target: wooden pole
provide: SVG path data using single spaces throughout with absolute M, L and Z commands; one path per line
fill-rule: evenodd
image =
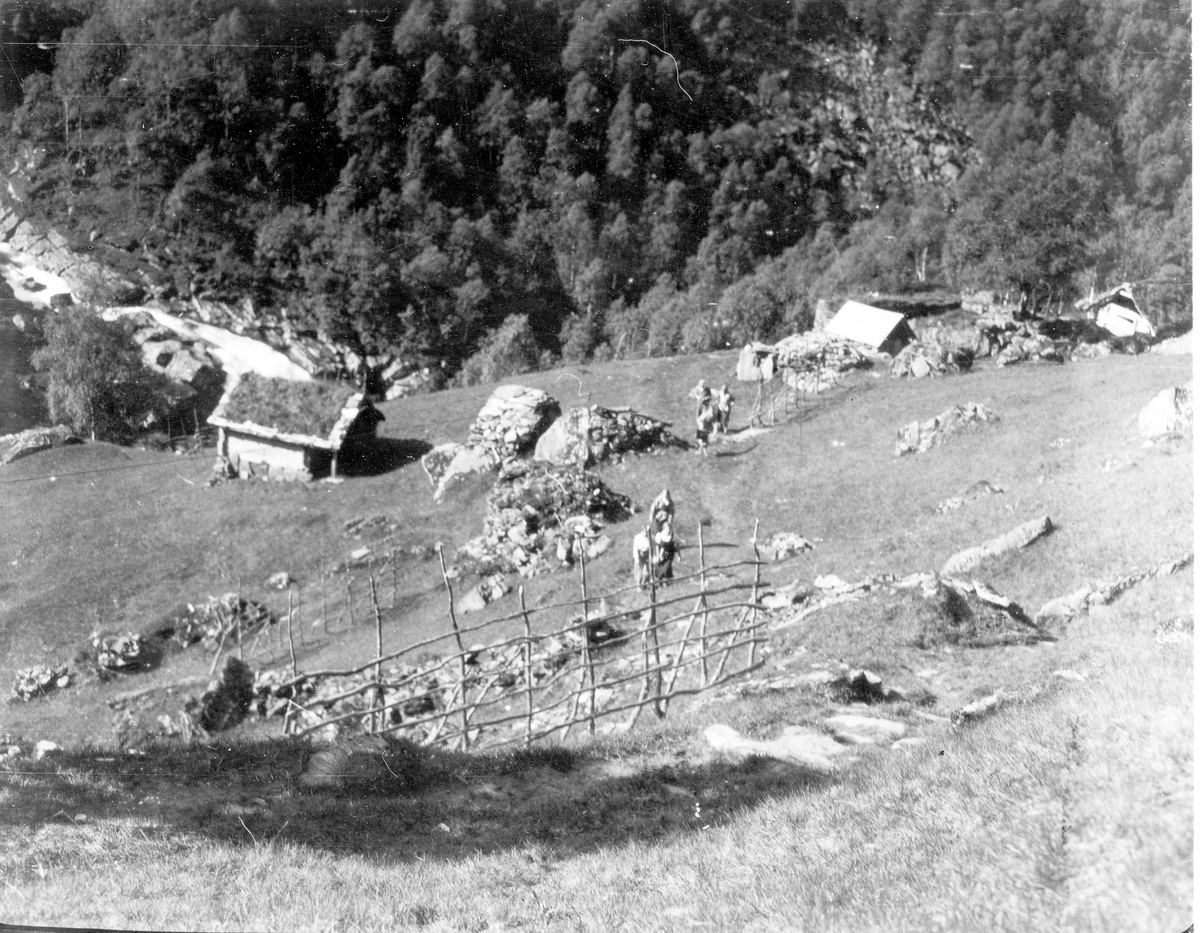
M 352 579 L 351 575 L 347 575 L 346 582 L 346 600 L 349 616 L 349 623 L 352 630 L 355 626 L 353 606 Z
M 589 703 L 588 712 L 589 734 L 595 735 L 596 693 L 595 672 L 592 660 L 589 641 L 589 606 L 586 575 L 586 557 L 581 536 L 576 536 L 576 545 L 579 551 L 580 567 L 580 579 L 584 625 L 582 633 L 582 661 L 588 676 L 589 688 Z
M 526 747 L 531 746 L 534 708 L 533 691 L 532 653 L 532 629 L 526 605 L 523 584 L 518 589 L 518 595 L 524 627 L 525 637 L 523 656 L 525 672 L 526 694 L 526 714 L 525 743 Z
M 289 585 L 288 591 L 287 635 L 291 662 L 291 672 L 293 677 L 297 677 L 297 662 L 293 638 L 292 621 L 292 591 Z
M 321 610 L 324 633 L 327 637 L 329 633 L 326 582 L 326 574 L 323 570 L 320 575 L 321 589 Z
M 700 627 L 702 683 L 707 684 L 708 680 L 707 647 L 707 634 L 708 608 L 706 594 L 706 585 L 705 548 L 703 530 L 703 523 L 698 521 L 698 539 L 700 570 L 700 581 L 701 623 Z
M 664 717 L 666 712 L 662 702 L 662 681 L 661 660 L 657 628 L 656 601 L 656 579 L 652 568 L 650 576 L 650 587 L 649 628 L 654 657 L 654 707 L 656 715 L 660 718 Z
M 757 610 L 761 577 L 761 569 L 758 546 L 759 520 L 756 518 L 754 533 L 752 540 L 752 547 L 755 564 L 754 569 L 755 575 L 751 598 L 750 621 L 750 628 L 752 636 L 757 623 Z M 752 639 L 749 646 L 748 667 L 754 667 L 757 639 Z
M 470 739 L 468 728 L 469 723 L 466 692 L 467 688 L 466 659 L 465 650 L 454 610 L 453 594 L 444 558 L 443 548 L 438 544 L 437 549 L 442 575 L 447 594 L 448 604 L 448 610 L 459 653 L 459 674 L 463 699 L 462 714 L 462 746 L 464 751 L 469 749 Z
M 382 618 L 378 602 L 375 579 L 372 573 L 368 575 L 371 600 L 373 606 L 376 629 L 376 648 L 375 683 L 375 694 L 372 707 L 370 732 L 374 732 L 383 725 L 382 721 L 377 721 L 376 705 L 380 707 L 384 706 L 384 693 L 382 685 L 382 665 L 383 647 Z M 380 718 L 383 713 L 379 713 Z
M 393 545 L 391 554 L 392 562 L 392 597 L 391 608 L 395 610 L 397 602 L 398 580 L 397 553 L 397 547 Z

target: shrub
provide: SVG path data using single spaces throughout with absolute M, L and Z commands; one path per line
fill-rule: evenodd
M 489 332 L 482 342 L 480 349 L 465 362 L 457 377 L 458 384 L 464 386 L 493 382 L 515 375 L 532 371 L 539 367 L 540 355 L 535 335 L 529 323 L 528 315 L 510 315 L 500 326 Z

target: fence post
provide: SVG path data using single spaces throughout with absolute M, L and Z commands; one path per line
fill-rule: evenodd
M 439 542 L 437 549 L 442 574 L 448 600 L 448 609 L 454 635 L 459 652 L 459 671 L 462 699 L 462 746 L 464 751 L 468 750 L 470 746 L 469 726 L 467 696 L 467 682 L 465 650 L 454 610 L 452 590 L 444 558 L 443 548 Z
M 297 662 L 293 637 L 292 624 L 292 590 L 290 584 L 288 588 L 287 633 L 291 664 L 291 671 L 293 679 L 297 674 Z
M 329 633 L 326 582 L 326 573 L 323 569 L 320 574 L 321 592 L 321 612 L 324 634 L 328 637 Z
M 759 592 L 761 577 L 761 567 L 758 546 L 759 521 L 756 517 L 752 546 L 754 561 L 754 582 L 752 591 L 749 628 L 751 635 L 749 646 L 748 666 L 752 668 L 755 662 L 757 631 L 756 633 Z
M 650 589 L 649 628 L 654 657 L 654 707 L 656 715 L 660 718 L 664 718 L 666 713 L 662 700 L 662 679 L 661 660 L 657 628 L 656 599 L 656 580 L 652 566 L 650 577 Z
M 382 619 L 377 597 L 376 584 L 373 574 L 369 574 L 370 595 L 374 612 L 376 631 L 376 655 L 374 700 L 371 713 L 370 730 L 373 734 L 378 727 L 383 728 L 383 720 L 384 693 L 382 685 L 382 674 L 381 661 L 383 653 Z M 376 704 L 380 709 L 377 717 Z
M 346 599 L 349 615 L 349 623 L 352 630 L 355 626 L 352 587 L 352 577 L 347 573 L 346 584 L 346 590 L 347 594 Z
M 532 655 L 532 629 L 526 605 L 523 584 L 518 587 L 518 594 L 524 626 L 525 636 L 525 642 L 523 654 L 525 673 L 527 707 L 525 733 L 525 746 L 529 747 L 531 742 L 534 705 L 533 692 Z
M 700 570 L 700 578 L 701 624 L 700 629 L 702 685 L 708 685 L 707 636 L 708 609 L 706 594 L 706 574 L 703 523 L 698 520 L 698 539 Z
M 391 609 L 395 610 L 397 602 L 398 579 L 397 556 L 397 548 L 393 543 L 391 558 L 392 556 L 392 596 Z
M 584 625 L 582 633 L 582 660 L 588 676 L 589 686 L 589 697 L 588 718 L 590 735 L 595 735 L 596 693 L 595 673 L 590 650 L 589 637 L 589 624 L 588 599 L 586 572 L 586 559 L 582 537 L 577 535 L 575 541 L 579 551 L 580 567 L 580 579 Z

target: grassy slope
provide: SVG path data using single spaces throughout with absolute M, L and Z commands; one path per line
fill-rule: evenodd
M 916 655 L 891 644 L 868 608 L 841 607 L 776 640 L 777 659 L 871 663 L 907 687 L 920 666 L 941 670 L 931 683 L 939 713 L 975 692 L 1045 681 L 1050 669 L 1075 666 L 1091 679 L 970 731 L 935 735 L 939 750 L 869 755 L 846 777 L 831 784 L 751 765 L 668 766 L 700 754 L 697 730 L 716 720 L 760 736 L 821 714 L 821 703 L 797 696 L 713 704 L 598 751 L 637 762 L 649 783 L 589 785 L 583 797 L 552 793 L 516 827 L 496 807 L 429 796 L 406 803 L 406 821 L 391 806 L 297 798 L 285 785 L 269 812 L 235 820 L 204 795 L 188 813 L 146 822 L 126 773 L 89 788 L 83 778 L 58 784 L 27 820 L 13 819 L 17 847 L 3 862 L 22 920 L 133 925 L 278 928 L 389 927 L 393 916 L 412 924 L 678 928 L 698 919 L 726 928 L 1056 929 L 1182 929 L 1189 914 L 1191 758 L 1191 646 L 1156 646 L 1149 634 L 1156 620 L 1191 611 L 1189 578 L 1152 583 L 1070 631 L 1055 647 Z M 1093 577 L 1111 576 L 1191 550 L 1192 458 L 1188 443 L 1140 447 L 1135 414 L 1157 389 L 1189 379 L 1191 358 L 1146 357 L 997 371 L 989 365 L 958 379 L 904 383 L 865 377 L 770 432 L 735 442 L 706 461 L 684 452 L 633 459 L 602 471 L 608 483 L 645 504 L 662 485 L 672 488 L 685 536 L 704 518 L 707 541 L 743 544 L 759 518 L 762 535 L 793 529 L 819 541 L 817 551 L 777 566 L 770 580 L 935 569 L 952 553 L 1046 512 L 1059 530 L 1030 550 L 986 565 L 979 576 L 1031 609 Z M 273 570 L 288 569 L 303 582 L 357 545 L 339 534 L 345 519 L 380 514 L 401 519 L 402 543 L 459 542 L 478 532 L 483 503 L 467 497 L 436 507 L 418 466 L 334 486 L 200 485 L 210 462 L 94 446 L 44 454 L 5 467 L 0 498 L 16 532 L 0 542 L 0 653 L 13 666 L 63 654 L 95 625 L 136 624 L 181 601 L 236 587 L 251 591 Z M 686 389 L 702 376 L 717 382 L 733 366 L 731 355 L 588 367 L 521 378 L 564 399 L 633 406 L 688 428 Z M 108 728 L 109 714 L 97 701 L 118 687 L 87 686 L 48 701 L 0 711 L 0 729 L 63 740 Z M 461 441 L 487 390 L 458 390 L 384 406 L 386 437 Z M 972 400 L 1000 412 L 1001 422 L 922 457 L 896 460 L 891 451 L 896 426 Z M 408 610 L 389 625 L 388 642 L 445 624 L 434 563 L 404 565 Z M 985 477 L 1009 489 L 944 517 L 931 513 L 934 503 Z M 632 521 L 616 529 L 617 546 L 594 565 L 596 592 L 623 577 Z M 366 632 L 358 640 L 308 642 L 302 663 L 367 657 Z M 154 881 L 164 861 L 181 880 L 175 896 L 161 900 Z M 234 771 L 217 769 L 221 800 L 250 791 Z M 103 819 L 74 827 L 48 809 L 73 812 L 91 802 Z M 155 676 L 165 681 L 205 667 L 200 658 L 175 660 Z M 573 584 L 554 574 L 529 585 L 534 599 Z M 86 855 L 115 849 L 124 854 L 123 867 L 106 866 Z M 741 388 L 733 425 L 743 425 L 753 387 Z M 6 803 L 33 806 L 29 792 L 13 788 Z M 662 787 L 681 782 L 697 796 L 676 798 Z M 116 904 L 100 895 L 111 883 L 122 893 Z M 435 827 L 452 825 L 453 847 Z M 68 477 L 71 471 L 134 467 Z

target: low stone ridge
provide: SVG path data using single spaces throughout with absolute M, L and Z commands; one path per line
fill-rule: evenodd
M 13 434 L 0 436 L 0 464 L 6 464 L 22 457 L 55 447 L 73 444 L 80 444 L 84 442 L 66 426 L 60 425 L 48 428 L 36 427 Z
M 1043 516 L 1021 525 L 1002 535 L 992 539 L 979 546 L 969 548 L 957 553 L 947 560 L 941 570 L 941 574 L 952 576 L 967 572 L 986 560 L 1004 553 L 1026 547 L 1034 541 L 1050 533 L 1054 526 L 1048 516 Z
M 1182 434 L 1190 432 L 1193 426 L 1193 393 L 1192 382 L 1188 381 L 1185 385 L 1162 390 L 1139 412 L 1138 425 L 1142 435 L 1152 439 L 1174 434 Z
M 598 532 L 602 523 L 621 520 L 635 513 L 629 498 L 611 490 L 596 476 L 588 471 L 538 462 L 512 461 L 504 466 L 488 498 L 488 508 L 483 534 L 459 548 L 457 556 L 476 565 L 482 574 L 515 571 L 528 576 L 558 567 L 566 557 L 569 562 L 571 544 L 567 541 L 565 555 L 558 538 L 582 539 L 588 549 L 588 558 L 598 556 L 611 542 Z
M 669 431 L 671 425 L 630 409 L 609 409 L 594 405 L 570 409 L 555 421 L 537 441 L 533 458 L 560 465 L 584 467 L 606 460 L 619 458 L 626 453 L 646 451 L 676 442 Z
M 895 451 L 896 456 L 923 453 L 940 444 L 948 437 L 986 422 L 998 420 L 999 415 L 977 402 L 953 407 L 926 421 L 913 421 L 898 430 Z
M 1191 567 L 1193 563 L 1193 554 L 1188 555 L 1151 567 L 1134 571 L 1113 579 L 1084 584 L 1073 592 L 1048 601 L 1036 614 L 1035 620 L 1040 624 L 1050 621 L 1065 623 L 1087 614 L 1093 608 L 1111 603 L 1124 592 L 1146 580 L 1163 578 Z

